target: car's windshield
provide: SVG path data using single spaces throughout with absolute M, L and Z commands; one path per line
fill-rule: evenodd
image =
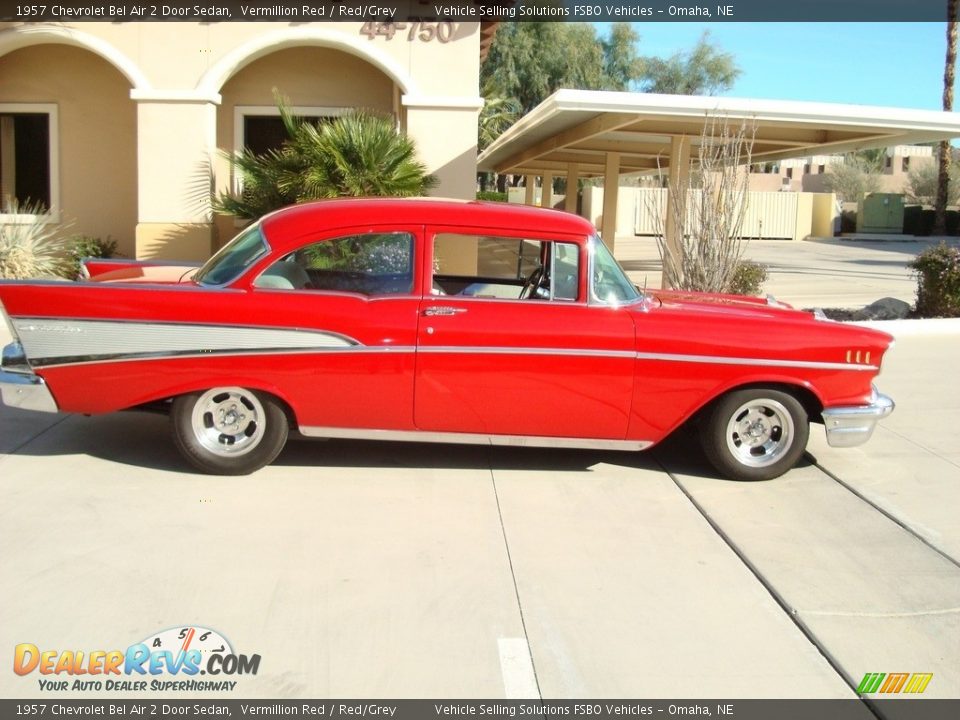
M 261 233 L 259 224 L 254 224 L 244 230 L 207 261 L 194 277 L 195 282 L 205 285 L 221 285 L 232 282 L 249 266 L 268 251 L 268 247 Z
M 588 244 L 588 249 L 592 260 L 591 287 L 591 301 L 612 305 L 619 305 L 635 301 L 641 297 L 639 292 L 626 276 L 622 269 L 598 236 L 594 235 Z

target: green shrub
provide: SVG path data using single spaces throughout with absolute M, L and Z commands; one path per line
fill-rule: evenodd
M 941 243 L 922 252 L 907 266 L 914 271 L 918 281 L 916 313 L 922 317 L 960 317 L 960 248 L 954 247 Z
M 106 258 L 115 257 L 117 250 L 117 242 L 109 237 L 105 241 L 99 238 L 85 235 L 77 235 L 66 241 L 67 251 L 67 257 L 62 274 L 69 279 L 75 279 L 80 274 L 80 261 L 85 258 Z
M 64 241 L 55 237 L 59 227 L 55 224 L 45 222 L 41 217 L 46 212 L 42 206 L 33 204 L 18 205 L 14 203 L 7 209 L 6 213 L 15 216 L 35 216 L 30 218 L 22 217 L 17 221 L 7 224 L 0 224 L 0 278 L 9 279 L 22 279 L 47 277 L 59 275 L 64 265 Z
M 480 191 L 476 193 L 476 200 L 487 201 L 508 202 L 508 194 L 492 191 Z
M 762 294 L 763 286 L 767 279 L 768 275 L 766 266 L 756 262 L 747 260 L 741 260 L 737 263 L 734 275 L 727 290 L 731 294 L 756 296 Z
M 255 219 L 284 206 L 316 199 L 343 197 L 400 197 L 424 195 L 438 182 L 418 159 L 414 141 L 397 130 L 393 117 L 359 109 L 317 125 L 295 116 L 284 100 L 277 95 L 278 109 L 284 125 L 286 136 L 281 147 L 261 154 L 246 150 L 238 154 L 224 153 L 234 174 L 242 179 L 242 190 L 222 192 L 213 199 L 213 210 L 245 219 Z
M 935 210 L 917 205 L 907 205 L 904 209 L 904 217 L 903 230 L 904 234 L 920 236 L 931 236 L 935 218 Z M 960 214 L 955 210 L 948 210 L 946 214 L 946 235 L 957 236 L 960 223 Z

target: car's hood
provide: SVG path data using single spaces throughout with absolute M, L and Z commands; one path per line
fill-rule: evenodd
M 799 314 L 810 316 L 810 313 L 801 313 L 788 304 L 776 300 L 771 296 L 764 298 L 726 294 L 668 290 L 648 290 L 647 294 L 657 300 L 662 307 L 680 310 L 715 312 L 728 312 L 753 316 L 782 317 L 786 314 L 794 315 Z
M 174 284 L 188 282 L 199 265 L 191 263 L 166 264 L 153 261 L 139 261 L 104 259 L 89 259 L 82 262 L 82 274 L 84 278 L 94 282 Z

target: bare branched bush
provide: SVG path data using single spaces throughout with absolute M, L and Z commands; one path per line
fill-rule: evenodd
M 835 163 L 830 166 L 830 171 L 825 178 L 825 184 L 828 190 L 836 194 L 842 202 L 857 202 L 863 195 L 880 191 L 882 184 L 881 176 L 882 166 L 879 160 L 849 152 L 842 163 Z
M 706 119 L 689 172 L 680 183 L 666 182 L 674 201 L 665 211 L 654 202 L 646 209 L 652 216 L 664 273 L 664 286 L 676 289 L 709 292 L 730 292 L 746 243 L 740 236 L 746 210 L 752 149 L 756 130 L 754 125 L 744 121 L 737 127 L 731 127 L 726 118 L 711 116 Z M 675 246 L 668 243 L 668 226 L 673 223 Z
M 63 240 L 55 236 L 60 228 L 56 225 L 45 223 L 40 217 L 45 211 L 40 205 L 18 205 L 14 203 L 6 210 L 6 214 L 14 216 L 13 222 L 0 224 L 0 278 L 9 279 L 20 279 L 44 277 L 52 277 L 60 274 L 65 261 L 65 245 Z

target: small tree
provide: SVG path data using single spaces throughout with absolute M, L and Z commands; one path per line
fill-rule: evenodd
M 881 187 L 881 179 L 879 163 L 859 154 L 850 153 L 845 156 L 843 162 L 830 165 L 830 170 L 825 179 L 825 184 L 830 191 L 835 193 L 842 202 L 856 202 L 865 194 L 879 191 Z
M 684 183 L 667 183 L 668 190 L 674 197 L 670 218 L 659 208 L 648 208 L 653 217 L 658 246 L 664 270 L 664 286 L 676 289 L 710 292 L 726 292 L 731 291 L 746 244 L 740 235 L 745 213 L 749 178 L 747 169 L 750 165 L 755 128 L 745 122 L 733 129 L 724 118 L 708 117 L 701 135 L 696 160 Z M 667 239 L 668 220 L 674 226 L 676 246 L 672 248 Z
M 910 169 L 904 190 L 908 202 L 928 206 L 934 206 L 938 191 L 939 175 L 938 165 L 933 163 L 925 163 Z M 951 163 L 948 172 L 949 177 L 947 199 L 947 205 L 953 206 L 957 205 L 960 198 L 960 167 L 955 163 Z
M 242 179 L 242 190 L 218 194 L 213 203 L 214 210 L 251 220 L 286 205 L 321 198 L 375 196 L 412 196 L 425 194 L 437 182 L 417 159 L 414 142 L 396 129 L 391 118 L 365 111 L 355 111 L 316 126 L 292 115 L 285 103 L 278 98 L 278 105 L 287 135 L 282 147 L 259 155 L 247 150 L 237 155 L 228 156 L 233 170 Z

